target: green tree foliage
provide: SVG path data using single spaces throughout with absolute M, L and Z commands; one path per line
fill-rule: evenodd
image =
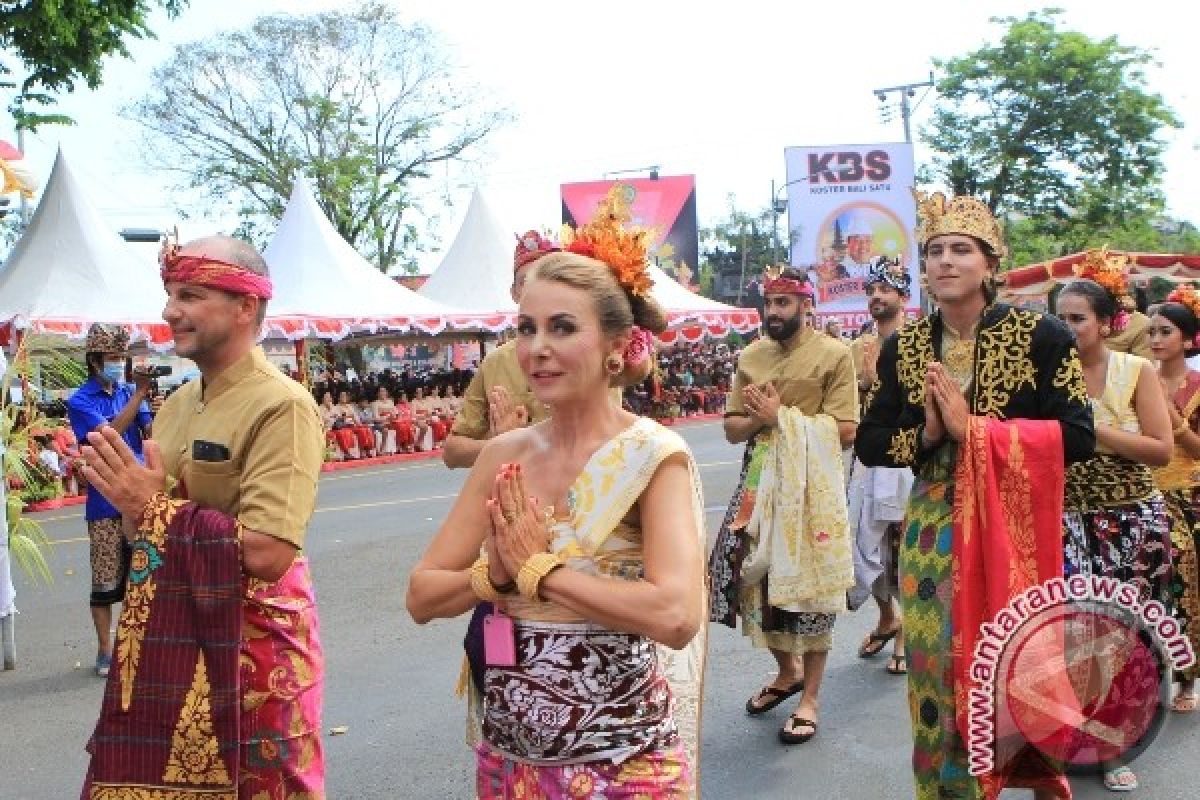
M 243 218 L 243 233 L 269 227 L 280 217 L 295 179 L 305 177 L 315 181 L 317 200 L 340 234 L 385 272 L 396 265 L 411 269 L 419 235 L 412 214 L 419 209 L 421 185 L 438 165 L 470 159 L 509 115 L 458 76 L 439 37 L 421 24 L 406 24 L 384 4 L 369 2 L 351 9 L 301 17 L 279 15 L 260 18 L 247 30 L 227 33 L 177 48 L 170 60 L 153 71 L 153 90 L 127 112 L 147 129 L 147 151 L 189 187 L 202 189 L 216 205 L 232 204 Z
M 18 126 L 31 130 L 43 124 L 64 124 L 72 122 L 66 115 L 46 112 L 54 106 L 56 94 L 72 91 L 79 80 L 93 90 L 101 84 L 103 59 L 111 55 L 129 56 L 126 46 L 127 39 L 152 37 L 147 18 L 155 7 L 161 7 L 174 17 L 187 4 L 187 0 L 16 0 L 0 3 L 0 88 L 17 90 L 9 108 Z
M 786 215 L 775 220 L 770 209 L 754 212 L 737 209 L 731 194 L 726 215 L 700 231 L 700 261 L 699 280 L 705 295 L 724 301 L 749 300 L 745 296 L 739 297 L 737 292 L 772 263 L 786 261 L 788 257 L 788 237 Z
M 992 20 L 1005 28 L 1001 39 L 957 58 L 935 62 L 942 76 L 937 85 L 940 100 L 922 137 L 934 152 L 933 173 L 957 193 L 979 196 L 996 212 L 1018 213 L 1038 222 L 1042 233 L 1054 234 L 1053 227 L 1084 212 L 1089 225 L 1121 225 L 1123 218 L 1135 212 L 1160 210 L 1163 143 L 1159 136 L 1163 128 L 1180 124 L 1161 96 L 1147 91 L 1144 69 L 1154 62 L 1150 53 L 1120 44 L 1114 36 L 1098 39 L 1057 27 L 1058 10 L 1045 10 L 1022 18 L 1006 17 Z

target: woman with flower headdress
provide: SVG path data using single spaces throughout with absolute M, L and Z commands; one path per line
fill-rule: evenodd
M 1149 339 L 1149 318 L 1139 310 L 1128 284 L 1129 256 L 1112 252 L 1105 248 L 1093 248 L 1086 252 L 1082 261 L 1076 266 L 1075 271 L 1079 277 L 1095 281 L 1111 294 L 1116 304 L 1116 313 L 1109 323 L 1105 341 L 1106 348 L 1109 352 L 1132 354 L 1153 362 Z
M 649 419 L 636 417 L 611 403 L 608 388 L 641 382 L 652 366 L 653 334 L 665 329 L 665 313 L 649 295 L 645 231 L 627 228 L 630 201 L 620 186 L 603 201 L 596 219 L 576 231 L 565 231 L 564 251 L 545 255 L 536 262 L 519 301 L 517 359 L 537 399 L 551 408 L 549 419 L 495 436 L 483 448 L 458 499 L 410 578 L 407 607 L 417 622 L 460 616 L 486 600 L 497 609 L 482 620 L 482 647 L 468 646 L 471 683 L 483 694 L 482 739 L 476 748 L 477 795 L 484 800 L 604 797 L 613 800 L 684 798 L 696 796 L 700 692 L 704 658 L 703 507 L 696 465 L 683 439 Z
M 939 306 L 934 314 L 908 323 L 883 343 L 856 443 L 857 457 L 868 467 L 911 467 L 916 477 L 909 499 L 899 558 L 900 593 L 909 662 L 909 698 L 914 740 L 913 765 L 917 800 L 995 798 L 1005 786 L 1033 788 L 1035 799 L 1070 798 L 1070 787 L 1058 767 L 1016 732 L 997 725 L 987 746 L 993 759 L 987 771 L 968 768 L 969 731 L 967 698 L 983 690 L 980 674 L 972 669 L 980 628 L 1022 591 L 1062 576 L 1062 510 L 1064 465 L 1090 457 L 1096 443 L 1086 385 L 1070 331 L 1058 319 L 996 302 L 993 276 L 1004 251 L 1002 230 L 987 206 L 971 197 L 918 196 L 918 237 L 929 287 Z M 997 683 L 996 707 L 1017 708 L 1005 682 Z M 1029 509 L 1016 521 L 1006 509 Z
M 1068 465 L 1064 517 L 1065 575 L 1105 576 L 1136 586 L 1140 604 L 1153 600 L 1171 608 L 1171 555 L 1170 528 L 1163 496 L 1154 483 L 1151 467 L 1165 467 L 1171 459 L 1173 440 L 1165 398 L 1154 365 L 1140 356 L 1110 351 L 1106 343 L 1113 326 L 1121 321 L 1121 309 L 1111 286 L 1083 276 L 1064 287 L 1057 300 L 1057 314 L 1074 332 L 1094 415 L 1097 449 L 1091 458 Z M 1106 688 L 1094 681 L 1090 666 L 1094 660 L 1088 648 L 1098 640 L 1094 635 L 1071 644 L 1075 653 L 1088 655 L 1072 675 L 1079 695 L 1087 707 Z M 1131 791 L 1137 788 L 1137 778 L 1129 767 L 1114 760 L 1105 764 L 1104 785 L 1112 791 Z M 1117 680 L 1138 665 L 1119 650 L 1106 656 Z M 1083 270 L 1082 275 L 1097 275 L 1098 270 Z
M 1195 651 L 1200 653 L 1200 570 L 1197 557 L 1200 539 L 1200 483 L 1197 479 L 1197 466 L 1200 454 L 1200 373 L 1188 367 L 1186 358 L 1200 350 L 1200 295 L 1193 287 L 1183 286 L 1172 292 L 1164 303 L 1155 308 L 1150 325 L 1150 343 L 1159 365 L 1159 376 L 1168 400 L 1168 410 L 1174 437 L 1174 450 L 1169 464 L 1155 471 L 1155 482 L 1164 495 L 1170 520 L 1174 559 L 1172 587 L 1175 613 L 1183 625 Z M 1200 667 L 1195 665 L 1175 674 L 1181 685 L 1171 707 L 1177 712 L 1195 712 L 1197 705 L 1195 682 Z

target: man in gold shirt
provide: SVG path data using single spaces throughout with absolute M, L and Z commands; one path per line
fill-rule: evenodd
M 443 462 L 450 468 L 471 467 L 488 439 L 512 429 L 543 420 L 546 416 L 545 406 L 536 400 L 517 361 L 515 340 L 495 349 L 483 359 L 462 398 L 462 408 L 444 445 Z M 534 262 L 545 254 L 558 251 L 558 246 L 532 229 L 519 238 L 514 255 L 514 272 L 511 293 L 514 302 L 519 303 L 527 273 Z
M 314 504 L 324 442 L 320 416 L 311 394 L 268 362 L 256 341 L 272 291 L 265 261 L 250 245 L 230 237 L 216 236 L 163 248 L 162 275 L 169 298 L 163 315 L 172 330 L 177 354 L 194 360 L 202 376 L 171 395 L 159 414 L 143 467 L 131 458 L 124 443 L 110 427 L 88 436 L 86 476 L 123 513 L 134 551 L 128 600 L 118 630 L 117 659 L 90 749 L 93 754 L 85 797 L 116 797 L 129 786 L 152 787 L 174 797 L 184 789 L 207 798 L 324 797 L 324 764 L 320 734 L 324 666 L 311 576 L 301 549 Z M 232 615 L 213 611 L 230 605 Z
M 784 417 L 833 418 L 826 463 L 816 465 L 835 505 L 840 503 L 840 531 L 804 531 L 805 536 L 840 539 L 845 547 L 837 568 L 849 578 L 832 600 L 845 608 L 845 590 L 853 582 L 840 450 L 853 441 L 860 411 L 850 347 L 811 328 L 807 320 L 813 308 L 813 291 L 801 272 L 787 267 L 764 283 L 765 336 L 744 349 L 739 357 L 723 426 L 729 443 L 747 443 L 742 476 L 713 549 L 710 564 L 713 588 L 711 618 L 733 627 L 740 616 L 743 630 L 755 646 L 768 648 L 778 664 L 777 679 L 759 690 L 746 704 L 748 714 L 763 714 L 793 695 L 804 692 L 798 707 L 778 735 L 785 744 L 805 742 L 818 732 L 818 697 L 836 613 L 782 609 L 766 603 L 767 585 L 777 579 L 775 562 L 762 582 L 748 577 L 746 568 L 757 542 L 756 524 L 768 480 L 761 444 L 778 441 Z M 771 493 L 786 502 L 812 502 L 802 483 L 817 481 L 812 458 L 796 467 L 804 476 L 794 486 L 774 479 Z

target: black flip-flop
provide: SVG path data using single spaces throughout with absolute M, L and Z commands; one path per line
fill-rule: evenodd
M 785 689 L 781 689 L 768 685 L 759 690 L 746 704 L 746 712 L 753 716 L 765 713 L 775 708 L 787 699 L 802 691 L 804 687 L 804 680 L 802 679 Z M 755 704 L 755 701 L 765 696 L 772 698 L 766 704 L 760 705 Z
M 889 659 L 888 663 L 885 667 L 885 671 L 890 674 L 899 676 L 908 675 L 906 655 L 893 654 Z
M 782 743 L 788 745 L 805 743 L 814 737 L 817 733 L 818 725 L 815 721 L 798 716 L 794 712 L 789 718 L 784 727 L 779 730 L 779 738 Z M 804 726 L 811 727 L 813 731 L 806 733 L 794 733 L 791 729 L 797 726 Z
M 860 648 L 858 652 L 858 658 L 871 658 L 879 654 L 883 650 L 887 643 L 897 636 L 900 632 L 902 628 L 899 626 L 889 632 L 881 633 L 872 632 L 868 637 L 868 640 Z

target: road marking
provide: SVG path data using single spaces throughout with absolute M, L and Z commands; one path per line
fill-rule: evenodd
M 439 460 L 432 463 L 406 466 L 397 466 L 393 468 L 367 471 L 344 470 L 348 474 L 330 473 L 323 473 L 320 482 L 329 482 L 341 480 L 379 475 L 383 475 L 429 468 L 436 466 L 443 466 Z
M 313 514 L 334 511 L 343 511 L 377 507 L 418 503 L 429 501 L 456 498 L 458 494 L 451 494 L 430 496 L 415 498 L 408 498 L 380 501 L 333 507 L 317 508 Z

